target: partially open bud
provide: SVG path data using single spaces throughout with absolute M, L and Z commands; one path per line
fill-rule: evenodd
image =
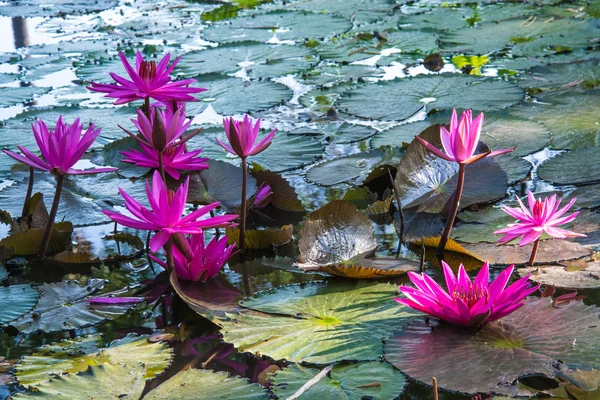
M 154 61 L 142 61 L 140 65 L 140 67 L 138 73 L 143 80 L 147 82 L 151 81 L 155 78 L 156 74 L 156 62 Z
M 240 158 L 245 158 L 246 154 L 244 153 L 244 149 L 241 143 L 241 138 L 243 135 L 242 129 L 243 130 L 242 124 L 237 125 L 232 117 L 229 121 L 230 128 L 229 126 L 229 142 L 231 147 Z
M 273 193 L 270 186 L 264 183 L 262 183 L 258 189 L 255 195 L 253 203 L 254 207 L 258 208 L 262 208 L 268 205 L 273 195 Z
M 165 148 L 167 144 L 167 140 L 164 122 L 162 115 L 159 110 L 155 108 L 154 113 L 154 120 L 152 126 L 152 143 L 154 147 L 157 151 L 162 152 Z

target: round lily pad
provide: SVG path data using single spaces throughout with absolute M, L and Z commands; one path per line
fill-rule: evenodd
M 225 341 L 232 343 L 241 351 L 259 353 L 275 359 L 285 359 L 295 362 L 305 362 L 319 364 L 328 364 L 340 361 L 368 361 L 377 360 L 382 350 L 381 340 L 390 334 L 395 324 L 404 322 L 414 315 L 408 308 L 397 307 L 393 299 L 397 287 L 390 284 L 368 284 L 361 280 L 356 283 L 344 281 L 338 282 L 332 281 L 328 283 L 311 283 L 285 286 L 256 296 L 243 302 L 242 307 L 260 312 L 246 311 L 239 315 L 229 315 L 229 319 L 223 323 L 223 335 Z
M 40 295 L 40 291 L 34 289 L 28 284 L 22 284 L 20 285 L 13 285 L 6 287 L 0 287 L 0 325 L 3 325 L 18 318 L 32 310 L 38 301 Z
M 419 268 L 419 263 L 413 260 L 407 259 L 383 258 L 370 259 L 358 257 L 358 258 L 350 260 L 342 264 L 330 264 L 319 266 L 310 265 L 312 266 L 298 265 L 304 271 L 316 271 L 326 273 L 331 275 L 354 279 L 371 279 L 382 278 L 405 275 L 409 271 L 417 271 Z
M 388 361 L 412 378 L 429 383 L 433 375 L 437 378 L 439 386 L 446 389 L 468 393 L 489 392 L 510 395 L 529 395 L 525 391 L 514 385 L 513 381 L 526 374 L 538 373 L 553 377 L 555 370 L 552 365 L 559 360 L 571 366 L 599 367 L 600 345 L 597 340 L 600 329 L 598 322 L 598 308 L 575 301 L 555 309 L 550 298 L 535 299 L 529 298 L 523 307 L 500 320 L 489 324 L 479 331 L 470 330 L 443 323 L 418 319 L 401 331 L 397 331 L 385 344 L 385 356 Z
M 122 176 L 128 178 L 140 178 L 147 174 L 150 170 L 150 168 L 140 167 L 134 164 L 122 162 L 122 159 L 126 157 L 122 155 L 121 151 L 129 151 L 133 150 L 142 151 L 139 141 L 136 140 L 128 136 L 127 137 L 111 142 L 103 147 L 102 152 L 103 159 L 106 161 L 106 165 L 115 167 L 119 169 L 117 173 Z
M 9 2 L 0 6 L 0 14 L 11 17 L 43 17 L 54 16 L 63 14 L 68 15 L 90 13 L 106 10 L 113 7 L 118 4 L 118 0 L 99 0 L 91 2 L 84 0 L 59 0 L 55 1 L 41 0 L 17 0 L 19 1 Z
M 263 44 L 246 44 L 231 46 L 221 46 L 197 52 L 187 53 L 177 66 L 177 71 L 181 71 L 186 75 L 198 75 L 214 73 L 227 74 L 233 74 L 244 70 L 251 79 L 278 77 L 299 72 L 308 69 L 313 61 L 312 55 L 313 51 L 309 48 L 304 46 L 275 45 Z
M 275 37 L 281 41 L 288 40 L 301 41 L 305 39 L 326 37 L 336 35 L 348 31 L 353 25 L 348 19 L 327 14 L 319 13 L 284 11 L 276 11 L 268 13 L 236 18 L 229 21 L 223 21 L 212 25 L 202 31 L 203 37 L 207 40 L 219 43 L 243 42 L 248 41 L 266 42 Z
M 215 399 L 232 400 L 236 399 L 243 400 L 267 400 L 269 397 L 266 392 L 260 385 L 248 382 L 248 380 L 233 376 L 229 376 L 226 372 L 217 372 L 208 370 L 188 369 L 178 373 L 148 393 L 144 398 L 148 400 L 210 400 Z
M 600 166 L 596 161 L 600 155 L 600 147 L 591 147 L 578 149 L 560 154 L 544 162 L 539 168 L 538 173 L 540 178 L 553 183 L 561 185 L 574 184 L 587 184 L 600 181 Z
M 293 239 L 293 225 L 285 225 L 284 226 L 271 228 L 259 229 L 246 229 L 244 238 L 245 248 L 259 250 L 270 249 L 274 247 L 288 243 Z M 237 226 L 232 228 L 227 228 L 226 233 L 229 245 L 237 243 L 239 247 L 240 238 L 240 230 Z
M 16 375 L 20 384 L 24 386 L 36 386 L 49 380 L 52 376 L 67 373 L 71 374 L 86 371 L 88 367 L 108 363 L 114 365 L 126 365 L 131 367 L 143 364 L 146 368 L 144 378 L 151 379 L 163 372 L 170 363 L 174 352 L 166 344 L 149 342 L 147 336 L 140 336 L 130 335 L 111 343 L 109 347 L 105 347 L 101 336 L 96 334 L 74 339 L 41 346 L 34 353 L 19 360 L 16 366 Z
M 372 169 L 383 162 L 385 157 L 385 151 L 378 149 L 367 152 L 363 152 L 330 160 L 317 164 L 309 169 L 306 175 L 306 180 L 325 186 L 331 186 L 345 182 L 349 182 L 353 184 L 360 184 L 368 176 Z
M 128 307 L 111 305 L 105 306 L 91 306 L 84 300 L 87 296 L 93 294 L 103 286 L 104 281 L 100 279 L 89 279 L 87 285 L 82 286 L 76 281 L 70 280 L 57 283 L 45 284 L 40 286 L 41 296 L 35 308 L 32 313 L 25 315 L 10 324 L 23 333 L 44 332 L 50 332 L 77 329 L 95 325 L 123 314 L 127 311 Z
M 23 392 L 15 394 L 14 399 L 55 399 L 60 397 L 73 399 L 84 398 L 98 400 L 112 400 L 118 398 L 124 399 L 139 400 L 144 390 L 146 382 L 143 376 L 146 370 L 142 364 L 136 367 L 122 366 L 115 366 L 106 363 L 96 366 L 90 366 L 86 371 L 75 374 L 61 375 L 52 378 L 49 382 L 39 385 L 34 392 Z
M 419 121 L 416 122 L 399 125 L 389 129 L 377 133 L 371 140 L 371 146 L 374 148 L 379 148 L 384 146 L 401 147 L 406 147 L 413 141 L 415 136 L 419 134 L 431 125 L 428 121 Z
M 533 88 L 539 88 L 547 90 L 573 88 L 578 87 L 587 90 L 597 88 L 600 84 L 600 67 L 598 58 L 579 62 L 544 65 L 533 67 L 529 73 L 520 75 L 519 85 L 522 87 Z
M 557 287 L 573 289 L 579 289 L 596 288 L 600 287 L 600 262 L 582 263 L 582 265 L 568 266 L 546 266 L 522 268 L 518 269 L 518 273 L 522 276 L 531 274 L 530 279 L 545 285 L 551 285 Z
M 309 215 L 302 228 L 298 245 L 300 252 L 299 263 L 308 266 L 319 266 L 343 263 L 355 257 L 372 254 L 377 249 L 377 243 L 374 236 L 374 230 L 368 217 L 363 213 L 357 210 L 355 206 L 349 202 L 337 200 L 329 203 L 325 206 Z
M 456 189 L 458 168 L 458 164 L 441 159 L 430 152 L 417 140 L 413 140 L 407 149 L 399 165 L 395 180 L 395 186 L 403 208 L 418 207 L 417 212 L 439 213 L 444 207 Z M 501 198 L 506 194 L 507 182 L 507 175 L 490 156 L 475 163 L 466 166 L 465 183 L 461 199 L 461 207 L 466 207 L 473 204 L 488 202 Z M 441 125 L 433 125 L 420 134 L 422 138 L 438 148 L 442 148 L 439 131 Z M 480 142 L 477 153 L 481 153 L 487 150 L 487 147 Z
M 26 86 L 24 87 L 7 87 L 3 88 L 3 95 L 0 99 L 0 107 L 6 107 L 18 104 L 26 103 L 32 101 L 36 97 L 43 94 L 47 93 L 51 88 L 42 87 Z M 1 7 L 0 10 L 1 13 Z
M 396 398 L 403 390 L 407 383 L 403 375 L 388 364 L 377 361 L 343 365 L 336 365 L 326 376 L 305 392 L 297 399 L 334 399 L 361 400 L 367 398 L 375 400 L 379 400 Z M 308 381 L 318 374 L 319 370 L 294 364 L 274 374 L 271 380 L 271 389 L 276 396 L 281 399 L 289 398 Z
M 470 109 L 482 111 L 488 111 L 504 109 L 518 102 L 522 97 L 522 91 L 516 86 L 504 81 L 492 81 L 468 76 L 441 75 L 437 76 L 426 76 L 367 85 L 354 90 L 343 93 L 339 101 L 339 109 L 350 114 L 364 118 L 382 120 L 405 120 L 423 109 L 428 110 L 434 109 L 441 110 L 456 108 Z M 495 93 L 494 97 L 487 96 L 491 92 Z

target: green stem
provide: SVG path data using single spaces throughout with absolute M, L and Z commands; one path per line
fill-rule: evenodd
M 531 255 L 527 265 L 532 266 L 534 265 L 535 260 L 539 246 L 539 242 L 541 240 L 538 238 L 534 243 Z
M 38 254 L 38 259 L 44 259 L 46 254 L 53 226 L 54 221 L 56 216 L 60 200 L 64 179 L 64 175 L 58 174 L 56 177 L 57 184 L 54 198 L 48 220 L 45 229 L 40 248 Z
M 165 250 L 167 261 L 168 272 L 168 276 L 170 277 L 172 272 L 174 269 L 173 248 L 173 240 L 171 237 L 167 242 L 165 246 Z
M 30 169 L 28 187 L 22 210 L 21 218 L 22 217 L 23 218 L 27 216 L 28 203 L 31 197 L 33 188 L 34 180 L 34 168 L 30 166 Z
M 218 241 L 220 237 L 220 231 L 218 227 L 215 227 L 215 240 L 217 240 Z M 214 219 L 215 215 L 214 210 L 211 210 L 210 213 L 211 217 L 213 217 Z
M 440 262 L 443 260 L 444 250 L 451 233 L 451 232 L 459 207 L 465 180 L 465 164 L 459 164 L 458 179 L 456 190 L 454 194 L 454 202 L 452 208 L 450 212 L 438 246 L 436 250 L 436 255 Z
M 239 240 L 240 256 L 243 263 L 245 260 L 245 240 L 246 218 L 246 202 L 247 180 L 247 169 L 246 158 L 242 158 L 242 196 L 241 200 L 240 223 L 240 231 Z

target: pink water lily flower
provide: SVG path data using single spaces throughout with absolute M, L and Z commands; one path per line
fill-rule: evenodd
M 439 149 L 417 135 L 415 138 L 432 153 L 445 160 L 462 164 L 470 164 L 488 156 L 494 156 L 514 151 L 515 148 L 492 151 L 478 154 L 474 154 L 478 145 L 484 120 L 484 113 L 479 114 L 473 121 L 471 109 L 463 112 L 459 122 L 457 119 L 457 114 L 455 109 L 453 109 L 450 125 L 450 132 L 443 126 L 440 127 L 440 136 L 443 147 L 443 151 Z
M 160 151 L 183 144 L 202 130 L 200 128 L 191 134 L 183 137 L 184 132 L 191 126 L 191 120 L 187 120 L 185 116 L 185 109 L 181 108 L 173 112 L 169 109 L 161 110 L 154 108 L 153 112 L 149 120 L 142 110 L 137 110 L 137 119 L 131 119 L 141 135 L 136 135 L 121 127 L 128 135 L 141 143 Z
M 180 179 L 180 171 L 188 171 L 192 170 L 197 171 L 209 168 L 207 162 L 209 158 L 195 158 L 203 151 L 201 149 L 185 152 L 185 144 L 180 146 L 167 148 L 163 153 L 163 167 L 165 172 L 175 179 Z M 151 147 L 141 144 L 142 150 L 136 150 L 122 151 L 121 154 L 126 157 L 120 161 L 127 163 L 132 163 L 141 167 L 159 169 L 159 152 Z
M 258 119 L 254 125 L 248 115 L 245 116 L 243 121 L 237 121 L 232 118 L 224 118 L 223 125 L 228 139 L 229 145 L 216 138 L 217 141 L 226 151 L 243 159 L 258 154 L 270 146 L 277 130 L 273 130 L 268 134 L 257 144 L 255 144 L 260 128 L 261 119 Z
M 408 273 L 410 279 L 416 287 L 400 286 L 399 290 L 407 297 L 394 299 L 399 303 L 454 324 L 474 328 L 503 317 L 523 306 L 525 298 L 537 290 L 539 285 L 530 287 L 528 280 L 529 275 L 518 280 L 510 286 L 506 286 L 513 271 L 514 265 L 501 272 L 493 282 L 489 285 L 489 266 L 487 261 L 483 266 L 472 283 L 461 263 L 457 277 L 449 266 L 442 261 L 443 270 L 447 288 L 447 292 L 430 277 L 425 274 Z
M 119 51 L 119 56 L 131 81 L 111 72 L 110 76 L 115 80 L 117 84 L 105 84 L 92 82 L 88 89 L 99 92 L 107 93 L 106 97 L 118 99 L 113 104 L 125 104 L 140 99 L 152 98 L 160 102 L 177 101 L 198 101 L 191 94 L 203 92 L 206 88 L 196 88 L 187 86 L 197 81 L 193 79 L 188 79 L 177 81 L 171 81 L 170 75 L 182 56 L 176 58 L 169 67 L 170 53 L 166 54 L 158 64 L 154 61 L 145 61 L 139 50 L 136 54 L 136 69 L 134 70 L 123 53 Z
M 196 234 L 190 235 L 187 241 L 193 255 L 191 261 L 180 251 L 178 247 L 173 247 L 173 257 L 175 270 L 179 278 L 190 281 L 199 282 L 205 282 L 208 278 L 215 277 L 231 256 L 236 245 L 227 246 L 227 237 L 225 236 L 218 240 L 214 238 L 205 246 L 204 233 Z M 157 262 L 167 270 L 167 264 L 154 256 L 150 256 Z
M 49 130 L 44 121 L 39 120 L 32 124 L 33 133 L 43 158 L 37 156 L 27 149 L 21 146 L 17 146 L 23 155 L 4 149 L 3 152 L 18 161 L 39 170 L 50 172 L 56 175 L 69 175 L 92 174 L 115 171 L 119 168 L 106 167 L 81 170 L 72 168 L 82 157 L 100 133 L 101 129 L 95 129 L 94 124 L 90 125 L 82 137 L 81 135 L 83 127 L 78 117 L 71 125 L 63 121 L 62 116 L 59 116 L 54 130 Z
M 503 207 L 502 210 L 519 221 L 507 227 L 496 231 L 493 233 L 505 235 L 498 241 L 501 243 L 507 243 L 523 235 L 518 245 L 524 246 L 538 240 L 544 232 L 555 238 L 562 239 L 569 237 L 586 237 L 585 234 L 577 233 L 557 227 L 571 222 L 578 216 L 579 211 L 573 213 L 567 216 L 563 216 L 572 206 L 575 202 L 577 198 L 573 198 L 567 205 L 560 209 L 561 198 L 557 200 L 557 196 L 553 195 L 544 199 L 536 199 L 530 190 L 528 193 L 528 200 L 529 210 L 517 196 L 520 208 Z
M 189 184 L 189 176 L 183 185 L 179 187 L 175 193 L 168 190 L 158 171 L 154 171 L 151 187 L 146 181 L 146 192 L 151 209 L 149 210 L 119 187 L 119 191 L 124 199 L 126 209 L 131 213 L 132 217 L 108 210 L 101 211 L 116 222 L 127 227 L 144 230 L 157 231 L 150 241 L 150 248 L 152 252 L 156 252 L 163 247 L 172 235 L 176 233 L 187 234 L 201 233 L 203 229 L 218 227 L 232 227 L 231 221 L 237 218 L 237 215 L 224 215 L 200 219 L 218 206 L 218 202 L 202 207 L 182 218 L 185 207 Z

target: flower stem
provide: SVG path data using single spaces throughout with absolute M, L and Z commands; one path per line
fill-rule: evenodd
M 165 246 L 165 250 L 167 261 L 168 272 L 168 276 L 171 276 L 171 274 L 174 269 L 173 248 L 173 238 L 171 237 L 167 242 Z
M 30 169 L 28 187 L 22 210 L 21 218 L 27 217 L 27 213 L 28 203 L 31 197 L 33 188 L 34 180 L 34 168 L 30 166 Z
M 527 265 L 532 266 L 534 265 L 535 260 L 539 246 L 539 242 L 541 240 L 538 238 L 534 243 L 531 255 Z
M 246 158 L 242 158 L 242 196 L 241 200 L 240 221 L 240 231 L 239 240 L 240 256 L 243 263 L 245 261 L 245 257 L 244 253 L 245 249 L 245 239 L 246 217 L 246 202 L 247 180 L 247 169 Z
M 64 180 L 64 175 L 58 174 L 56 178 L 57 185 L 51 209 L 45 229 L 40 248 L 38 254 L 38 259 L 44 259 L 46 254 L 53 226 L 54 221 L 56 216 L 59 204 Z
M 220 231 L 218 227 L 215 227 L 215 237 L 217 241 L 219 240 L 220 236 Z M 215 216 L 214 210 L 211 210 L 210 213 L 211 217 L 214 218 Z
M 459 164 L 458 179 L 456 190 L 454 194 L 454 203 L 450 212 L 438 246 L 436 250 L 436 255 L 439 261 L 443 260 L 443 256 L 446 244 L 450 236 L 451 232 L 459 207 L 463 189 L 464 185 L 465 175 L 465 164 Z
M 150 102 L 150 98 L 148 97 L 147 96 L 144 100 L 144 110 L 143 110 L 146 115 L 147 119 L 151 121 L 151 115 Z
M 163 155 L 163 151 L 158 151 L 158 155 L 159 171 L 161 177 L 165 185 L 167 184 L 164 168 Z

